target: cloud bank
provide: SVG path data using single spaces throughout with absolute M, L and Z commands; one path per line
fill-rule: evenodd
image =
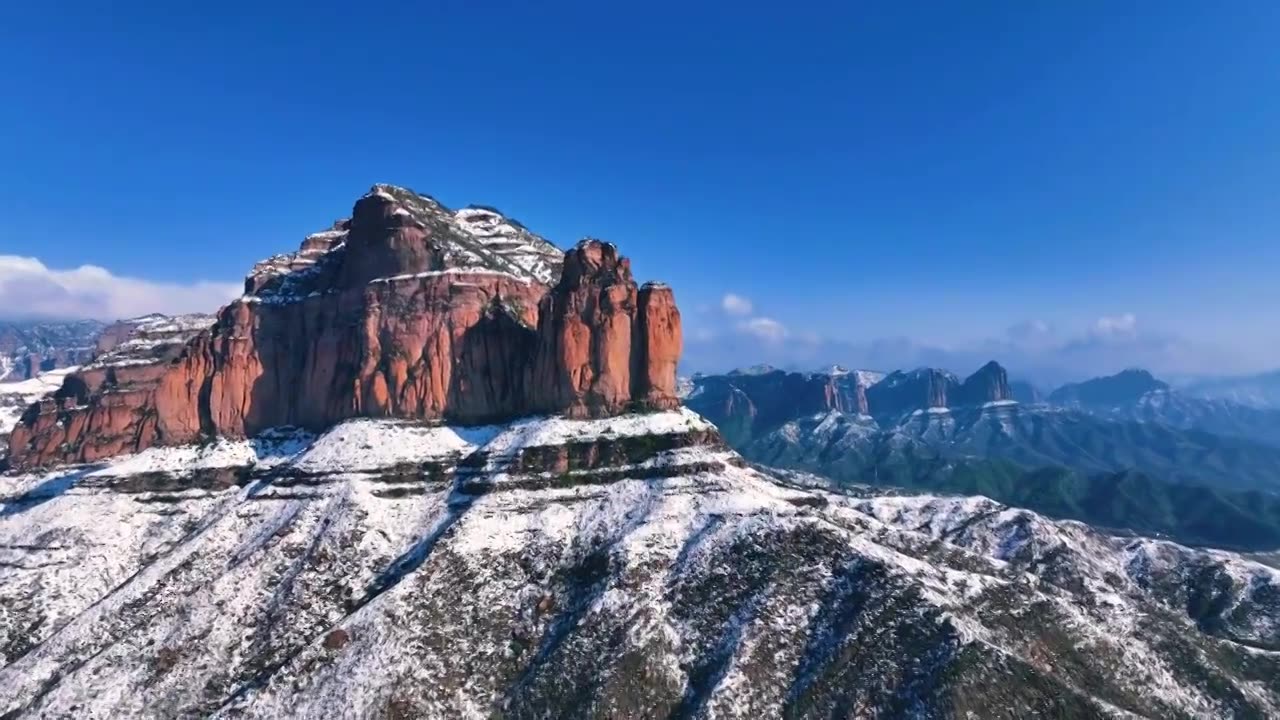
M 87 318 L 111 320 L 159 312 L 172 314 L 188 312 L 212 312 L 242 292 L 242 285 L 203 281 L 190 284 L 157 282 L 115 275 L 101 267 L 88 265 L 62 270 L 49 268 L 36 258 L 11 255 L 0 255 L 0 317 L 11 319 L 76 319 Z

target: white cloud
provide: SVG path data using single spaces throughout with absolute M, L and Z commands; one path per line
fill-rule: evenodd
M 1114 337 L 1131 336 L 1135 334 L 1137 329 L 1137 318 L 1132 312 L 1116 316 L 1106 316 L 1098 318 L 1093 329 L 1095 334 L 1102 337 Z
M 151 313 L 212 312 L 242 292 L 242 285 L 202 281 L 190 284 L 157 282 L 114 275 L 102 267 L 89 265 L 63 270 L 49 268 L 36 258 L 0 254 L 0 316 L 25 317 L 118 319 Z
M 766 342 L 778 342 L 787 336 L 787 328 L 781 323 L 768 317 L 756 317 L 743 321 L 737 325 L 738 330 Z
M 727 314 L 738 316 L 747 316 L 751 314 L 753 310 L 753 304 L 748 298 L 732 293 L 728 293 L 723 296 L 721 303 L 721 307 Z

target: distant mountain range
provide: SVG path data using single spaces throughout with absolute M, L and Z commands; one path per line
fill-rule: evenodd
M 92 320 L 77 320 L 64 322 L 18 321 L 0 321 L 0 382 L 29 380 L 43 372 L 78 365 L 86 361 L 94 352 L 96 339 L 105 327 L 104 323 Z
M 1280 412 L 1186 395 L 1138 369 L 1063 387 L 1024 403 L 1015 399 L 1019 384 L 1009 382 L 1003 367 L 991 362 L 966 378 L 933 368 L 893 372 L 868 385 L 856 381 L 857 373 L 792 373 L 776 370 L 695 378 L 685 403 L 721 427 L 726 438 L 753 462 L 815 471 L 838 481 L 979 493 L 1051 514 L 1105 525 L 1168 533 L 1189 541 L 1265 547 L 1280 546 Z M 1208 508 L 1222 518 L 1250 517 L 1249 521 L 1189 529 L 1182 519 L 1203 516 Z M 1140 489 L 1145 502 L 1124 503 L 1120 486 Z M 1171 505 L 1194 504 L 1195 513 L 1171 510 Z M 1107 505 L 1107 487 L 1114 489 L 1113 505 Z
M 1239 404 L 1268 409 L 1280 409 L 1280 370 L 1252 375 L 1201 379 L 1181 384 L 1178 389 L 1189 396 L 1200 398 L 1224 400 Z

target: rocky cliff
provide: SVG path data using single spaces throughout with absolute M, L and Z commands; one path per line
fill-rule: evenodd
M 587 239 L 566 253 L 489 208 L 452 211 L 432 199 L 395 186 L 377 185 L 356 203 L 351 217 L 307 238 L 298 251 L 259 262 L 245 281 L 246 294 L 221 310 L 213 326 L 190 340 L 170 362 L 142 366 L 126 384 L 113 374 L 69 376 L 56 395 L 27 409 L 10 439 L 9 465 L 18 468 L 94 460 L 157 445 L 179 444 L 210 436 L 247 437 L 279 425 L 319 430 L 353 417 L 399 417 L 475 424 L 539 413 L 562 413 L 572 417 L 602 417 L 633 409 L 676 408 L 675 367 L 681 348 L 680 316 L 669 287 L 653 284 L 638 288 L 627 262 L 612 244 Z

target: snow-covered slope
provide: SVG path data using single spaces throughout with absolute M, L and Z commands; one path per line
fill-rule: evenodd
M 454 217 L 462 230 L 514 264 L 538 281 L 547 284 L 552 284 L 558 279 L 564 255 L 562 251 L 544 238 L 529 231 L 521 224 L 504 216 L 494 209 L 480 206 L 471 206 L 454 212 Z
M 213 325 L 215 317 L 209 314 L 195 313 L 175 316 L 152 314 L 120 321 L 107 327 L 97 341 L 97 348 L 89 367 L 119 366 L 133 364 L 147 364 L 164 360 L 197 334 Z
M 157 449 L 102 465 L 0 479 L 0 715 L 6 717 L 957 717 L 1261 717 L 1280 713 L 1280 573 L 1239 557 L 1142 539 L 1118 539 L 977 498 L 832 493 L 795 476 L 747 467 L 700 417 L 682 411 L 587 421 L 535 418 L 503 426 L 464 429 L 365 419 L 346 423 L 316 438 L 289 432 L 198 447 Z
M 66 375 L 79 369 L 75 367 L 68 367 L 45 372 L 32 379 L 12 382 L 0 382 L 0 438 L 7 436 L 13 429 L 22 414 L 30 404 L 55 391 L 60 387 Z

